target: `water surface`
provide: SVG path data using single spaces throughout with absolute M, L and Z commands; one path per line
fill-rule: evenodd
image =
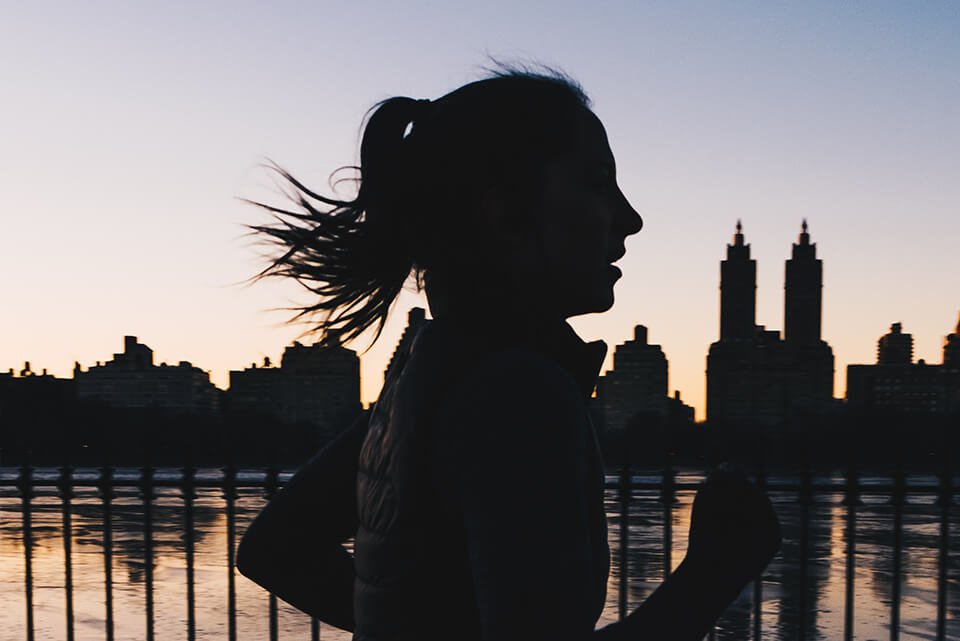
M 895 585 L 899 585 L 900 639 L 936 639 L 938 605 L 943 609 L 945 639 L 960 639 L 960 513 L 954 503 L 944 510 L 932 492 L 908 495 L 903 507 L 899 582 L 895 580 L 895 509 L 888 494 L 864 494 L 855 509 L 852 609 L 850 620 L 854 639 L 890 639 Z M 761 587 L 761 639 L 844 639 L 847 588 L 848 510 L 842 493 L 817 492 L 805 510 L 794 490 L 770 492 L 783 525 L 784 548 L 765 573 Z M 663 580 L 666 562 L 674 569 L 684 555 L 693 490 L 679 490 L 667 510 L 658 490 L 633 490 L 629 503 L 626 597 L 628 609 L 637 605 Z M 189 619 L 186 509 L 180 488 L 157 488 L 153 509 L 153 596 L 155 640 L 186 639 Z M 193 504 L 194 625 L 198 639 L 228 639 L 228 527 L 222 488 L 196 488 Z M 116 487 L 111 509 L 112 557 L 110 561 L 115 639 L 147 639 L 144 502 L 136 485 Z M 99 490 L 89 486 L 77 486 L 72 501 L 70 533 L 75 639 L 92 641 L 106 638 L 104 507 Z M 42 641 L 67 639 L 63 503 L 56 487 L 36 488 L 30 514 L 33 541 L 31 565 L 35 639 Z M 16 487 L 0 487 L 0 640 L 27 639 L 27 618 L 22 499 Z M 269 639 L 269 595 L 239 574 L 235 576 L 238 639 Z M 603 622 L 617 620 L 620 595 L 621 556 L 618 551 L 621 502 L 614 487 L 606 492 L 613 562 Z M 750 639 L 754 633 L 754 588 L 749 586 L 719 621 L 716 639 Z M 310 618 L 281 602 L 277 610 L 280 639 L 310 639 Z M 237 490 L 236 527 L 238 537 L 266 501 L 262 487 Z M 321 625 L 321 639 L 347 640 L 350 634 Z M 135 482 L 137 470 L 120 470 L 114 479 Z M 178 469 L 158 470 L 158 478 L 178 479 Z M 801 538 L 806 513 L 806 563 L 802 563 Z M 218 470 L 201 470 L 198 479 L 217 480 Z M 95 479 L 95 470 L 80 470 L 74 479 Z M 36 478 L 55 479 L 57 470 L 40 470 Z M 680 482 L 697 481 L 700 477 L 693 473 L 678 476 Z M 15 477 L 15 470 L 0 470 L 0 481 Z M 664 534 L 671 536 L 669 559 L 664 553 Z M 658 475 L 640 475 L 635 480 L 659 481 Z M 935 484 L 930 478 L 915 478 L 913 484 Z M 255 481 L 260 473 L 250 472 L 240 478 Z M 945 517 L 948 550 L 942 550 Z M 862 484 L 880 483 L 884 479 L 864 478 Z M 771 486 L 790 480 L 771 478 Z M 669 512 L 670 527 L 665 530 L 665 513 Z

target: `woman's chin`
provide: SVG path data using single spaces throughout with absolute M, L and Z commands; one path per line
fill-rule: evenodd
M 609 310 L 613 305 L 615 301 L 614 286 L 614 282 L 611 282 L 598 289 L 597 296 L 597 305 L 596 312 L 604 312 Z
M 614 298 L 613 292 L 611 291 L 608 297 L 603 300 L 594 311 L 597 313 L 605 312 L 612 308 L 615 301 Z
M 600 313 L 605 312 L 612 308 L 614 301 L 614 296 L 612 286 L 604 291 L 597 291 L 580 305 L 573 306 L 574 311 L 566 316 L 570 317 L 593 313 Z

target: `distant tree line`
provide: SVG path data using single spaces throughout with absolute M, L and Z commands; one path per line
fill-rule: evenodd
M 0 465 L 17 465 L 28 459 L 32 464 L 119 465 L 196 465 L 297 466 L 352 423 L 356 416 L 343 416 L 335 429 L 322 431 L 310 423 L 287 423 L 268 413 L 247 408 L 232 408 L 227 397 L 218 414 L 207 416 L 180 414 L 153 408 L 116 408 L 92 399 L 77 400 L 71 390 L 50 388 L 51 380 L 18 379 L 18 385 L 0 385 Z M 903 467 L 931 470 L 951 469 L 960 459 L 960 414 L 921 415 L 892 412 L 858 412 L 847 409 L 826 415 L 797 416 L 780 426 L 759 428 L 733 424 L 694 423 L 668 415 L 638 413 L 620 430 L 599 431 L 601 446 L 607 468 L 676 465 L 708 466 L 723 460 L 737 462 L 751 468 L 846 467 L 852 464 L 871 469 Z
M 67 392 L 57 397 L 39 379 L 35 385 L 0 386 L 0 465 L 18 465 L 25 461 L 40 465 L 100 465 L 107 463 L 118 465 L 224 465 L 232 462 L 238 465 L 259 466 L 274 464 L 288 467 L 300 464 L 335 435 L 336 430 L 326 433 L 308 423 L 286 423 L 267 413 L 250 410 L 235 411 L 225 402 L 220 413 L 208 416 L 177 413 L 155 408 L 118 408 L 90 399 L 79 400 Z M 343 416 L 342 428 L 346 428 L 355 417 Z
M 893 470 L 899 468 L 935 471 L 950 470 L 960 462 L 960 414 L 921 415 L 892 412 L 858 412 L 845 410 L 828 415 L 798 415 L 782 425 L 762 428 L 744 425 L 671 421 L 655 414 L 637 413 L 622 430 L 605 434 L 601 438 L 606 465 L 616 467 L 626 462 L 633 467 L 672 465 L 710 466 L 723 461 L 735 462 L 751 469 L 847 468 L 851 465 L 874 470 Z

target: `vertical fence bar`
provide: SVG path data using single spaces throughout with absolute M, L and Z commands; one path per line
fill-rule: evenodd
M 269 637 L 270 641 L 278 641 L 278 607 L 276 595 L 270 592 L 268 597 L 269 619 Z M 279 483 L 278 475 L 279 475 L 278 469 L 275 463 L 272 463 L 268 469 L 265 484 L 265 491 L 268 502 L 277 491 Z
M 807 599 L 808 580 L 809 514 L 810 506 L 812 502 L 812 481 L 809 467 L 805 465 L 802 472 L 799 497 L 800 517 L 799 548 L 799 569 L 798 624 L 797 637 L 799 641 L 805 641 L 807 632 L 807 610 L 808 606 Z
M 752 600 L 752 618 L 753 628 L 752 632 L 754 641 L 760 641 L 762 636 L 762 575 L 753 581 Z
M 66 641 L 74 641 L 75 636 L 74 621 L 72 549 L 72 500 L 73 496 L 72 477 L 72 468 L 67 461 L 61 468 L 60 478 L 58 483 L 62 501 L 61 521 L 64 561 L 64 576 Z
M 859 495 L 857 485 L 857 474 L 851 466 L 846 473 L 846 494 L 844 502 L 847 508 L 846 541 L 846 548 L 845 552 L 846 562 L 844 618 L 844 641 L 852 641 L 854 625 L 854 596 L 855 558 L 856 508 L 859 501 Z
M 227 559 L 228 641 L 237 641 L 236 608 L 235 560 L 236 542 L 236 468 L 232 460 L 224 469 L 224 476 L 223 495 L 225 500 L 227 537 Z
M 114 637 L 112 562 L 113 553 L 112 528 L 112 501 L 114 494 L 112 469 L 109 462 L 105 462 L 101 469 L 100 478 L 100 489 L 102 500 L 102 524 L 103 532 L 102 536 L 104 568 L 105 602 L 105 633 L 107 641 L 113 641 Z
M 951 502 L 951 478 L 948 470 L 944 470 L 941 475 L 938 502 L 941 510 L 940 521 L 938 564 L 937 611 L 936 636 L 937 641 L 944 641 L 946 637 L 946 609 L 948 593 L 948 586 L 947 575 L 949 555 L 949 513 Z
M 320 641 L 320 629 L 319 620 L 315 617 L 311 617 L 311 641 Z
M 762 633 L 762 606 L 763 576 L 762 572 L 754 582 L 753 589 L 753 639 L 756 641 L 761 641 Z M 762 469 L 757 472 L 756 482 L 758 489 L 762 492 L 766 493 L 766 475 Z
M 271 592 L 268 599 L 269 615 L 269 637 L 270 641 L 278 641 L 278 608 L 277 597 Z
M 22 536 L 24 552 L 24 572 L 26 612 L 26 635 L 27 641 L 34 641 L 35 636 L 34 623 L 32 556 L 33 543 L 32 528 L 33 470 L 27 455 L 22 466 L 19 481 L 19 488 L 21 495 Z
M 154 486 L 154 468 L 148 459 L 142 468 L 141 479 L 141 489 L 144 524 L 143 536 L 144 560 L 145 613 L 146 617 L 146 641 L 154 641 L 154 575 L 153 502 L 155 497 Z
M 665 581 L 672 572 L 672 510 L 673 504 L 676 499 L 674 472 L 668 455 L 665 461 L 662 482 L 661 498 L 663 505 L 663 573 Z
M 902 578 L 902 530 L 903 510 L 905 494 L 905 476 L 902 468 L 896 472 L 891 500 L 893 511 L 893 532 L 892 585 L 890 621 L 890 641 L 899 641 L 901 588 Z
M 621 621 L 627 616 L 629 585 L 629 498 L 631 491 L 631 481 L 627 449 L 625 445 L 618 487 L 619 513 L 618 554 L 619 571 L 618 592 L 618 617 Z
M 184 544 L 186 561 L 187 635 L 188 641 L 195 641 L 196 635 L 195 606 L 195 593 L 194 506 L 195 493 L 194 488 L 194 470 L 191 463 L 187 462 L 183 468 L 181 483 L 182 498 L 184 506 Z

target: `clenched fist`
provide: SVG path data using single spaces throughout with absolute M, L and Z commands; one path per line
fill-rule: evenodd
M 768 498 L 740 470 L 722 464 L 708 476 L 697 493 L 693 505 L 686 563 L 700 571 L 724 581 L 736 582 L 742 586 L 759 576 L 778 550 L 781 543 L 779 522 Z

